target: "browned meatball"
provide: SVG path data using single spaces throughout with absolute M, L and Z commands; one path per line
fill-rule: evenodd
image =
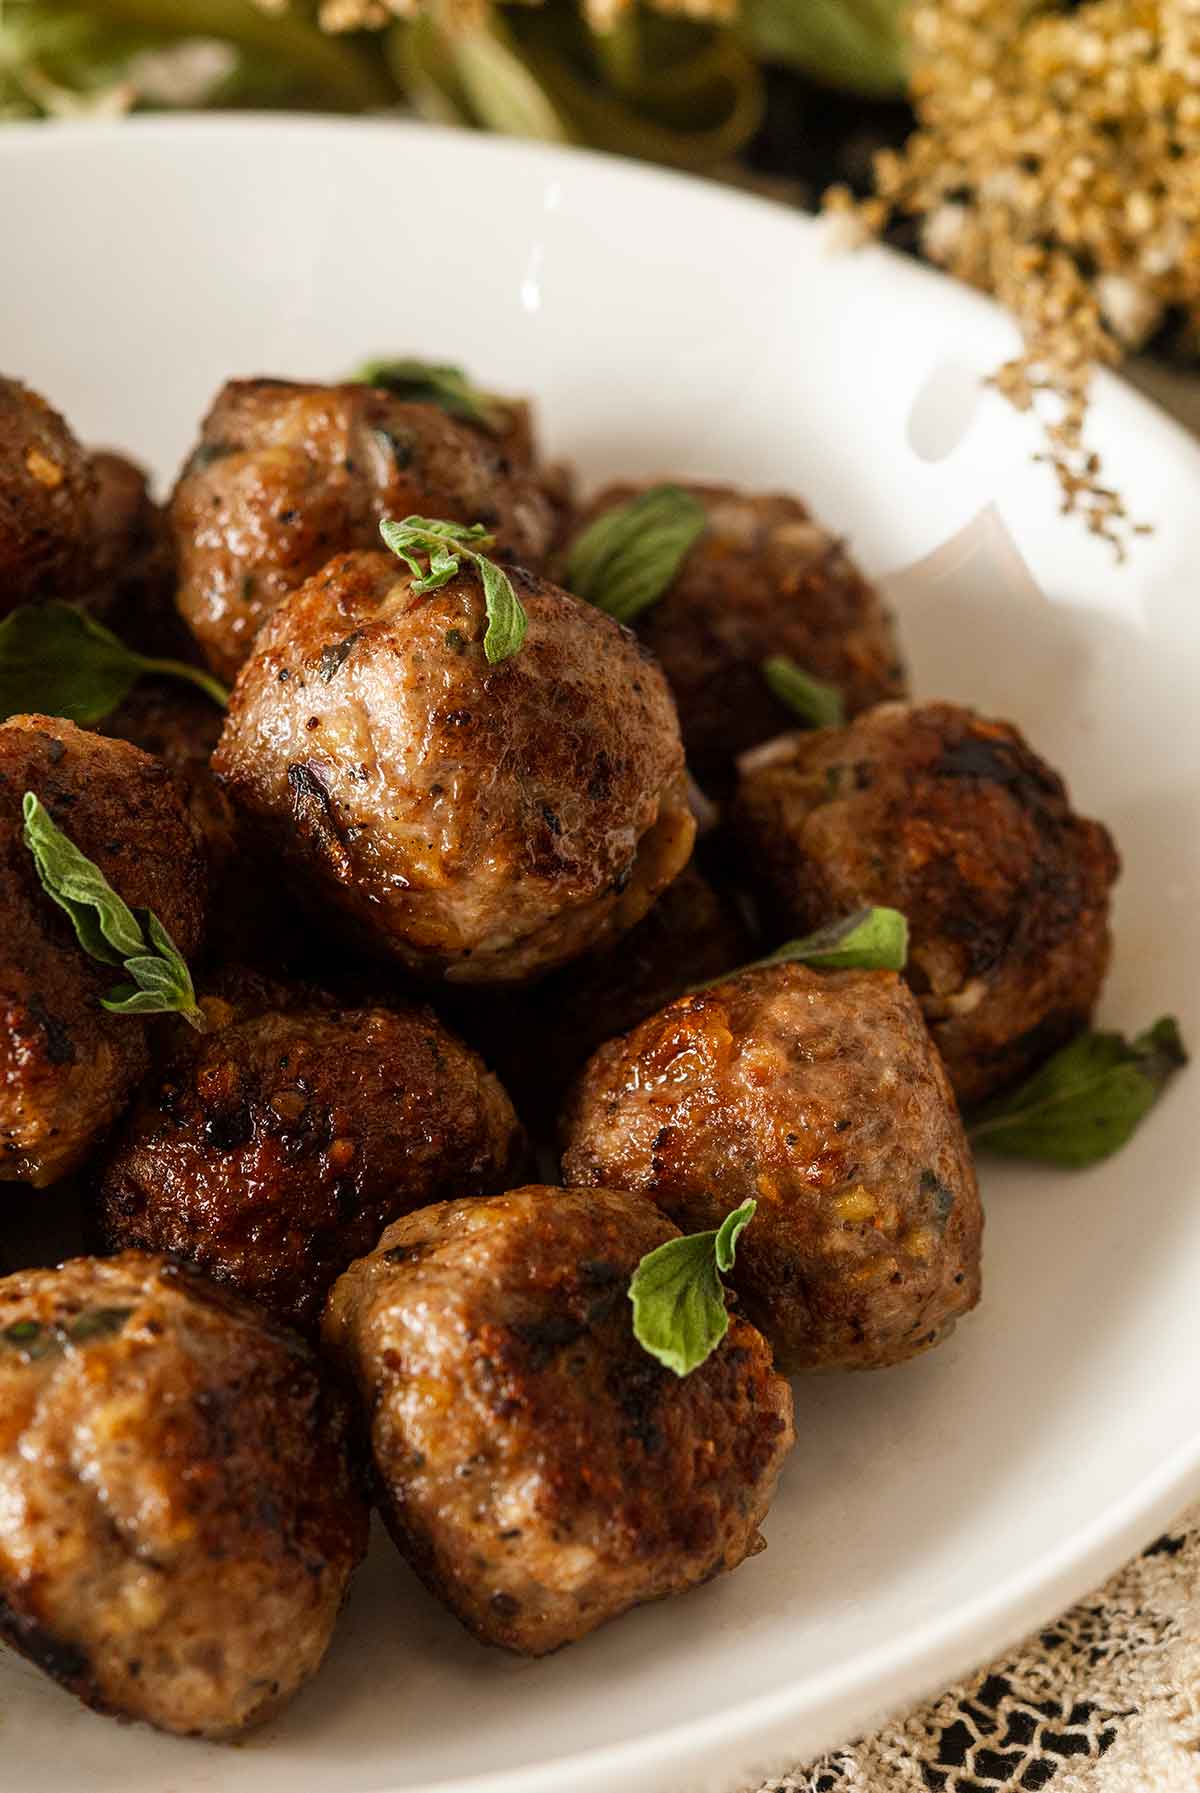
M 145 472 L 132 461 L 114 451 L 98 450 L 90 457 L 97 487 L 93 509 L 93 586 L 87 600 L 90 608 L 107 613 L 106 620 L 124 642 L 142 653 L 179 658 L 196 658 L 194 645 L 174 606 L 174 550 L 164 511 L 151 497 Z
M 550 969 L 632 927 L 687 860 L 693 838 L 675 710 L 660 671 L 625 629 L 546 582 L 515 568 L 512 576 L 529 621 L 521 652 L 492 666 L 484 658 L 485 604 L 478 575 L 466 570 L 434 593 L 414 596 L 412 575 L 390 554 L 358 553 L 338 557 L 279 608 L 239 678 L 214 766 L 238 805 L 255 819 L 302 889 L 352 923 L 364 945 L 391 954 L 417 973 L 472 982 L 504 982 Z
M 690 863 L 663 893 L 643 919 L 624 937 L 521 990 L 463 992 L 450 1012 L 465 1033 L 499 1071 L 526 1121 L 552 1134 L 565 1089 L 596 1047 L 650 1014 L 690 986 L 719 976 L 752 958 L 753 950 L 746 928 L 697 869 Z
M 230 803 L 212 775 L 209 762 L 221 734 L 225 712 L 201 691 L 173 678 L 145 678 L 135 685 L 118 708 L 97 725 L 100 733 L 130 742 L 164 761 L 178 777 L 187 791 L 191 815 L 205 840 L 214 874 L 223 875 L 237 857 L 236 820 Z
M 681 1380 L 644 1352 L 634 1338 L 626 1285 L 640 1257 L 676 1231 L 652 1205 L 626 1193 L 529 1187 L 487 1201 L 445 1203 L 402 1219 L 337 1282 L 327 1311 L 323 1337 L 357 1382 L 368 1415 L 384 1515 L 399 1547 L 424 1579 L 478 1638 L 530 1655 L 546 1654 L 635 1605 L 695 1586 L 753 1553 L 782 1461 L 793 1441 L 791 1398 L 758 1332 L 734 1315 L 726 1339 L 702 1366 Z
M 90 460 L 63 418 L 43 399 L 17 381 L 0 377 L 0 616 L 32 600 L 73 597 L 88 584 L 94 573 L 93 507 L 97 482 Z
M 689 766 L 701 785 L 719 789 L 731 780 L 736 755 L 795 723 L 795 716 L 770 693 L 762 674 L 762 661 L 773 655 L 789 656 L 810 674 L 839 688 L 849 715 L 905 690 L 906 680 L 890 618 L 878 594 L 849 557 L 842 542 L 819 525 L 801 502 L 787 496 L 745 494 L 729 486 L 683 485 L 707 510 L 707 526 L 664 595 L 638 619 L 637 631 L 662 664 L 678 706 Z M 639 492 L 638 485 L 613 485 L 599 494 L 578 518 L 579 530 Z
M 42 889 L 32 856 L 22 842 L 22 797 L 32 789 L 55 822 L 98 867 L 131 908 L 154 910 L 187 960 L 196 952 L 203 930 L 207 874 L 204 850 L 177 779 L 162 763 L 124 742 L 104 739 L 59 718 L 13 717 L 0 727 L 0 1028 L 0 1180 L 22 1179 L 42 1186 L 74 1169 L 119 1114 L 148 1065 L 145 1021 L 139 1016 L 107 1013 L 99 1000 L 120 980 L 120 971 L 85 954 L 66 915 Z
M 1087 1023 L 1110 959 L 1109 892 L 1120 867 L 1114 844 L 1103 825 L 1074 815 L 1062 779 L 1034 753 L 1015 728 L 948 703 L 882 706 L 845 729 L 794 735 L 764 749 L 745 763 L 737 803 L 737 823 L 750 865 L 783 930 L 801 932 L 866 904 L 892 905 L 908 916 L 911 938 L 908 972 L 961 1103 L 971 1105 L 1022 1076 Z
M 484 1194 L 506 1187 L 519 1167 L 523 1144 L 510 1101 L 482 1061 L 423 1008 L 342 1010 L 308 1009 L 266 1012 L 205 1037 L 179 1057 L 159 1084 L 146 1091 L 119 1130 L 98 1174 L 97 1220 L 109 1249 L 136 1246 L 175 1253 L 301 1327 L 315 1326 L 330 1285 L 352 1260 L 373 1248 L 384 1225 L 449 1193 Z
M 484 524 L 495 534 L 498 554 L 539 567 L 549 549 L 556 526 L 552 506 L 528 472 L 513 469 L 493 441 L 430 405 L 407 403 L 378 388 L 355 384 L 320 386 L 257 379 L 230 383 L 219 394 L 203 426 L 200 443 L 184 469 L 168 507 L 179 559 L 179 606 L 216 673 L 231 680 L 247 656 L 259 629 L 283 599 L 340 551 L 376 545 L 380 520 L 413 514 Z
M 945 1072 L 909 990 L 893 973 L 853 971 L 824 973 L 791 963 L 747 972 L 707 991 L 683 997 L 595 1054 L 574 1091 L 564 1123 L 563 1177 L 572 1185 L 616 1186 L 637 1191 L 658 1203 L 686 1233 L 711 1228 L 749 1197 L 759 1202 L 754 1222 L 741 1239 L 732 1278 L 748 1313 L 770 1340 L 781 1368 L 876 1367 L 899 1362 L 942 1338 L 979 1297 L 982 1217 L 972 1159 Z
M 347 1412 L 302 1342 L 176 1265 L 132 1251 L 111 1260 L 77 1259 L 53 1270 L 24 1271 L 0 1281 L 0 1635 L 91 1707 L 184 1734 L 225 1737 L 271 1716 L 314 1674 L 323 1659 L 351 1574 L 365 1549 L 367 1512 L 347 1466 Z

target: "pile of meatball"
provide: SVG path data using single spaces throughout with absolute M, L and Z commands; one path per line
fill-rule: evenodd
M 1088 1022 L 1106 968 L 1115 849 L 1016 728 L 947 701 L 912 703 L 891 616 L 846 550 L 796 498 L 692 484 L 707 522 L 659 599 L 628 629 L 559 584 L 575 532 L 637 492 L 617 485 L 578 506 L 517 401 L 485 427 L 375 386 L 255 379 L 219 392 L 165 508 L 130 461 L 85 449 L 43 397 L 0 380 L 0 613 L 54 599 L 80 604 L 138 650 L 204 665 L 233 686 L 227 713 L 186 683 L 150 678 L 93 728 L 35 712 L 0 719 L 0 1173 L 12 1203 L 48 1204 L 82 1190 L 80 1256 L 0 1277 L 0 1636 L 97 1710 L 187 1734 L 226 1738 L 274 1713 L 319 1668 L 365 1543 L 371 1505 L 416 1573 L 480 1641 L 541 1656 L 640 1603 L 693 1588 L 751 1556 L 794 1433 L 789 1374 L 893 1366 L 940 1342 L 980 1298 L 981 1201 L 961 1113 L 1016 1082 Z M 87 956 L 21 840 L 27 789 L 135 910 L 154 910 L 188 960 L 206 1025 L 103 1009 L 112 969 Z M 728 1279 L 729 1331 L 701 1366 L 681 1378 L 637 1342 L 627 1287 L 642 1256 L 681 1233 L 711 1229 L 749 1197 L 758 1204 Z M 484 588 L 470 563 L 431 592 L 380 543 L 379 523 L 411 515 L 485 525 L 529 620 L 520 652 L 488 663 Z M 912 941 L 904 973 L 751 964 L 784 941 L 870 904 L 903 910 Z M 845 726 L 803 729 L 765 685 L 762 661 L 781 654 L 841 692 Z

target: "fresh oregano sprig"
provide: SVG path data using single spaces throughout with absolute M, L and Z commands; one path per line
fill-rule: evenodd
M 569 591 L 626 624 L 660 599 L 675 578 L 688 553 L 706 527 L 707 514 L 699 499 L 674 484 L 659 484 L 602 513 L 577 536 L 567 552 L 563 575 Z
M 642 1257 L 633 1274 L 627 1291 L 633 1307 L 633 1333 L 643 1348 L 677 1376 L 683 1378 L 705 1361 L 725 1337 L 729 1322 L 724 1289 L 719 1276 L 733 1267 L 738 1239 L 755 1214 L 757 1203 L 751 1198 L 728 1214 L 719 1228 L 672 1239 Z
M 475 386 L 463 370 L 455 365 L 434 363 L 415 357 L 378 358 L 366 362 L 353 377 L 358 382 L 383 388 L 404 401 L 433 404 L 450 415 L 472 424 L 493 435 L 503 434 L 508 422 L 507 408 L 494 396 Z
M 905 914 L 892 908 L 879 906 L 863 908 L 825 925 L 807 936 L 787 941 L 770 954 L 691 988 L 692 995 L 743 973 L 781 964 L 802 963 L 823 970 L 849 969 L 902 970 L 907 962 L 908 926 Z
M 197 1003 L 189 969 L 165 927 L 152 911 L 143 911 L 141 922 L 97 867 L 53 821 L 34 792 L 26 791 L 23 798 L 23 841 L 33 857 L 42 888 L 69 917 L 80 945 L 91 957 L 106 964 L 121 966 L 131 981 L 117 986 L 100 1000 L 104 1008 L 117 1014 L 176 1013 L 199 1031 L 205 1031 L 206 1021 Z
M 761 664 L 765 681 L 772 694 L 808 726 L 813 728 L 838 727 L 844 722 L 844 703 L 838 688 L 806 672 L 795 660 L 783 655 L 767 657 Z
M 985 1106 L 975 1116 L 970 1131 L 972 1143 L 995 1153 L 1080 1169 L 1103 1160 L 1125 1145 L 1162 1093 L 1174 1073 L 1189 1061 L 1176 1019 L 1165 1016 L 1130 1042 L 1118 1032 L 1086 1032 L 1050 1057 L 1028 1080 Z
M 463 557 L 472 562 L 483 586 L 488 624 L 484 639 L 484 652 L 489 663 L 498 663 L 519 652 L 526 634 L 528 617 L 506 572 L 481 551 L 495 540 L 482 525 L 411 516 L 399 521 L 388 519 L 380 523 L 380 533 L 386 545 L 415 575 L 411 588 L 416 595 L 435 591 L 460 572 Z M 428 565 L 423 568 L 418 557 L 424 557 Z
M 18 713 L 37 713 L 62 717 L 84 726 L 101 720 L 119 705 L 142 676 L 165 676 L 190 682 L 223 708 L 228 702 L 228 690 L 207 672 L 179 661 L 142 655 L 127 647 L 118 637 L 78 607 L 60 601 L 17 607 L 0 624 L 0 719 Z

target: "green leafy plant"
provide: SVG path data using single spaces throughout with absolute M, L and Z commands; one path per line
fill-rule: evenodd
M 1189 1061 L 1176 1019 L 1166 1016 L 1130 1042 L 1117 1032 L 1087 1032 L 1053 1055 L 1030 1079 L 980 1110 L 971 1127 L 972 1143 L 999 1154 L 1047 1162 L 1066 1168 L 1084 1168 L 1106 1158 L 1124 1146 L 1157 1101 L 1174 1073 Z
M 602 513 L 577 536 L 567 551 L 564 576 L 569 591 L 627 624 L 660 599 L 672 583 L 692 546 L 704 531 L 707 520 L 703 505 L 692 495 L 672 484 L 659 484 Z
M 482 525 L 423 518 L 413 515 L 400 521 L 383 520 L 379 530 L 388 548 L 407 565 L 415 577 L 410 589 L 416 594 L 433 592 L 459 573 L 464 558 L 474 566 L 483 586 L 488 624 L 484 639 L 484 652 L 489 663 L 498 663 L 520 652 L 527 628 L 527 615 L 506 572 L 481 551 L 495 540 Z M 427 568 L 422 568 L 417 556 L 427 559 Z
M 384 388 L 403 400 L 437 405 L 448 414 L 495 434 L 503 433 L 509 415 L 503 402 L 475 386 L 461 368 L 451 365 L 433 363 L 414 357 L 369 360 L 353 377 L 359 382 Z
M 695 994 L 743 973 L 789 963 L 802 963 L 817 969 L 832 970 L 845 969 L 902 970 L 907 962 L 908 926 L 905 915 L 892 908 L 877 906 L 860 909 L 805 936 L 784 943 L 769 955 L 692 988 Z
M 729 1322 L 724 1289 L 719 1276 L 734 1266 L 738 1240 L 756 1211 L 757 1203 L 750 1199 L 727 1215 L 719 1228 L 673 1239 L 642 1257 L 629 1284 L 635 1337 L 645 1350 L 680 1378 L 689 1374 L 707 1359 L 725 1337 Z
M 762 664 L 764 678 L 773 695 L 794 712 L 801 721 L 812 728 L 837 727 L 844 721 L 844 703 L 837 688 L 808 674 L 791 658 L 781 655 L 768 657 Z
M 205 1031 L 206 1021 L 198 1006 L 189 969 L 165 927 L 152 911 L 144 911 L 141 922 L 97 867 L 53 821 L 34 792 L 26 791 L 23 798 L 23 839 L 34 860 L 40 882 L 47 895 L 68 915 L 80 945 L 89 956 L 103 963 L 122 967 L 132 982 L 116 987 L 100 1000 L 105 1009 L 117 1014 L 177 1013 L 199 1031 Z
M 144 656 L 126 647 L 115 634 L 73 605 L 56 601 L 19 607 L 0 622 L 0 717 L 29 712 L 64 717 L 84 726 L 101 720 L 119 706 L 135 683 L 144 676 L 172 677 L 192 684 L 223 708 L 229 698 L 225 687 L 205 671 L 179 661 Z

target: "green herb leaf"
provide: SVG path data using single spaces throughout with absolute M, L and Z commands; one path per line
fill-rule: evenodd
M 566 555 L 565 580 L 568 590 L 622 622 L 629 622 L 661 598 L 675 578 L 688 553 L 706 527 L 706 512 L 700 501 L 677 486 L 662 483 L 599 515 L 573 542 Z
M 826 925 L 807 936 L 786 942 L 770 954 L 689 988 L 687 994 L 696 994 L 739 975 L 780 964 L 801 963 L 825 970 L 843 969 L 902 970 L 907 962 L 908 928 L 906 917 L 899 911 L 886 907 L 867 907 Z
M 516 654 L 524 643 L 528 618 L 506 571 L 480 551 L 494 541 L 484 526 L 413 516 L 398 521 L 386 518 L 379 526 L 384 543 L 414 574 L 411 590 L 419 595 L 438 589 L 459 572 L 464 557 L 474 565 L 483 586 L 488 624 L 483 643 L 487 662 L 495 664 Z M 423 568 L 418 557 L 424 557 L 428 567 Z
M 26 791 L 23 798 L 23 842 L 33 857 L 42 888 L 70 918 L 80 945 L 92 957 L 103 963 L 121 966 L 133 982 L 110 991 L 101 1006 L 118 1013 L 177 1012 L 201 1032 L 206 1024 L 197 1004 L 189 969 L 165 927 L 152 911 L 144 911 L 144 926 L 100 871 L 54 823 L 34 792 Z
M 228 692 L 206 672 L 181 662 L 144 656 L 126 647 L 118 637 L 75 606 L 57 601 L 19 607 L 0 622 L 0 717 L 30 712 L 64 717 L 84 726 L 102 719 L 117 707 L 141 676 L 167 676 L 189 681 L 222 707 L 228 703 Z
M 1127 1142 L 1163 1091 L 1172 1074 L 1189 1062 L 1176 1019 L 1166 1016 L 1130 1042 L 1116 1032 L 1086 1032 L 1056 1053 L 1027 1082 L 979 1110 L 970 1131 L 972 1142 L 1000 1154 L 1048 1162 L 1065 1168 L 1083 1168 L 1105 1159 Z
M 475 425 L 494 435 L 502 434 L 507 427 L 508 413 L 501 400 L 475 386 L 460 367 L 433 363 L 414 357 L 369 360 L 353 377 L 356 381 L 386 389 L 402 400 L 436 405 L 447 413 Z
M 63 1329 L 68 1339 L 75 1343 L 83 1343 L 96 1338 L 113 1336 L 122 1330 L 134 1311 L 133 1307 L 102 1307 L 87 1310 Z
M 519 652 L 523 644 L 527 628 L 527 615 L 506 572 L 495 563 L 478 555 L 476 563 L 482 579 L 488 615 L 488 626 L 484 639 L 485 655 L 489 663 L 497 663 Z
M 724 1291 L 717 1272 L 733 1268 L 738 1238 L 755 1214 L 757 1203 L 750 1199 L 727 1215 L 720 1228 L 670 1240 L 641 1258 L 629 1285 L 635 1337 L 645 1350 L 681 1378 L 703 1363 L 721 1342 L 729 1327 Z
M 781 655 L 770 657 L 762 662 L 762 671 L 768 687 L 776 698 L 790 709 L 807 725 L 816 728 L 840 726 L 844 720 L 843 698 L 837 688 L 808 674 L 792 659 Z

